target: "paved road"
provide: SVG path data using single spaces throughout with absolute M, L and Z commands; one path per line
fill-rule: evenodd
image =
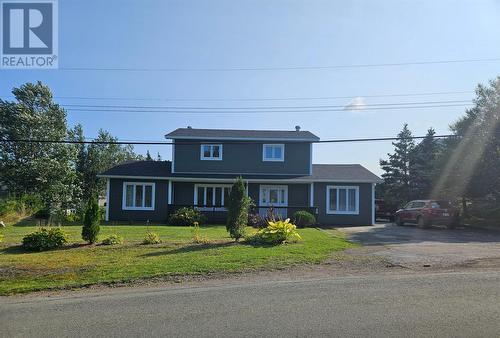
M 100 295 L 74 294 L 70 297 L 54 299 L 34 298 L 20 298 L 0 299 L 0 335 L 6 337 L 57 337 L 98 336 L 102 337 L 129 336 L 206 337 L 212 336 L 229 337 L 259 337 L 263 336 L 294 337 L 316 336 L 403 337 L 500 337 L 500 272 L 482 272 L 472 273 L 392 275 L 334 278 L 304 281 L 263 282 L 255 284 L 191 288 L 107 291 Z
M 481 230 L 459 229 L 449 230 L 444 228 L 434 227 L 427 229 L 421 229 L 414 226 L 405 226 L 401 227 L 391 224 L 378 224 L 374 226 L 341 228 L 342 231 L 346 232 L 351 240 L 362 243 L 364 247 L 359 251 L 372 255 L 382 256 L 396 264 L 407 266 L 429 264 L 435 266 L 450 266 L 482 261 L 477 263 L 494 262 L 500 262 L 500 232 L 487 231 Z

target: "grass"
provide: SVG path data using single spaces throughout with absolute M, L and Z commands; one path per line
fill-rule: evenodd
M 352 246 L 339 232 L 332 235 L 316 229 L 299 229 L 303 240 L 297 243 L 277 246 L 253 246 L 242 243 L 234 243 L 228 236 L 224 226 L 209 226 L 200 228 L 199 234 L 210 241 L 205 244 L 193 244 L 191 227 L 148 226 L 131 225 L 133 226 L 101 226 L 100 239 L 112 234 L 123 236 L 125 240 L 124 245 L 116 246 L 86 245 L 80 238 L 81 226 L 66 226 L 62 228 L 70 235 L 70 245 L 58 250 L 32 253 L 23 251 L 20 245 L 23 236 L 37 229 L 33 226 L 8 226 L 0 231 L 4 236 L 3 243 L 0 243 L 0 295 L 29 292 L 48 289 L 78 287 L 94 284 L 116 282 L 126 282 L 145 278 L 212 273 L 228 273 L 254 269 L 272 269 L 302 263 L 318 263 L 330 256 L 334 252 Z M 155 245 L 140 245 L 148 230 L 159 233 L 163 243 Z

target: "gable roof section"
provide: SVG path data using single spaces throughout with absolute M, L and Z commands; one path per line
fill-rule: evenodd
M 294 175 L 287 175 L 245 174 L 240 175 L 246 180 L 257 181 L 261 180 L 268 181 L 299 183 L 321 182 L 382 183 L 380 178 L 359 164 L 313 164 L 313 175 L 308 176 Z M 99 175 L 101 177 L 134 178 L 168 179 L 192 181 L 201 180 L 224 180 L 229 181 L 234 180 L 236 175 L 232 174 L 219 174 L 215 173 L 207 174 L 195 174 L 171 173 L 171 161 L 135 161 L 121 164 L 110 169 Z
M 319 140 L 319 137 L 308 131 L 273 130 L 241 130 L 219 129 L 205 129 L 183 128 L 179 128 L 165 135 L 165 138 L 170 139 L 187 139 L 210 140 L 260 140 L 264 141 L 268 140 L 285 141 L 306 141 L 310 142 Z

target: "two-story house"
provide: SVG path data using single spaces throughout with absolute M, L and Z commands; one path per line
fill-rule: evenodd
M 284 217 L 289 216 L 296 210 L 306 210 L 315 213 L 319 223 L 337 225 L 342 224 L 365 225 L 374 223 L 374 198 L 375 184 L 382 180 L 359 164 L 312 164 L 313 144 L 320 139 L 309 131 L 301 131 L 299 127 L 291 131 L 199 129 L 189 127 L 176 130 L 164 136 L 172 141 L 172 161 L 141 161 L 125 163 L 112 168 L 99 176 L 107 179 L 107 198 L 106 221 L 146 221 L 165 222 L 170 212 L 182 206 L 192 206 L 222 221 L 226 213 L 225 208 L 231 186 L 237 176 L 241 176 L 246 182 L 248 194 L 255 204 L 254 212 L 265 214 L 271 206 L 276 213 Z

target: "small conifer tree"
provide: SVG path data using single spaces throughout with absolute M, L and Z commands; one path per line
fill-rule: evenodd
M 83 223 L 82 234 L 82 239 L 91 244 L 97 242 L 100 229 L 99 223 L 100 223 L 99 211 L 99 207 L 97 199 L 94 195 L 88 200 L 85 211 Z
M 245 228 L 247 224 L 248 218 L 248 213 L 250 205 L 250 198 L 246 194 L 245 190 L 245 186 L 242 178 L 238 177 L 233 185 L 229 196 L 228 213 L 226 228 L 232 238 L 233 238 L 237 241 L 244 236 L 245 232 Z

